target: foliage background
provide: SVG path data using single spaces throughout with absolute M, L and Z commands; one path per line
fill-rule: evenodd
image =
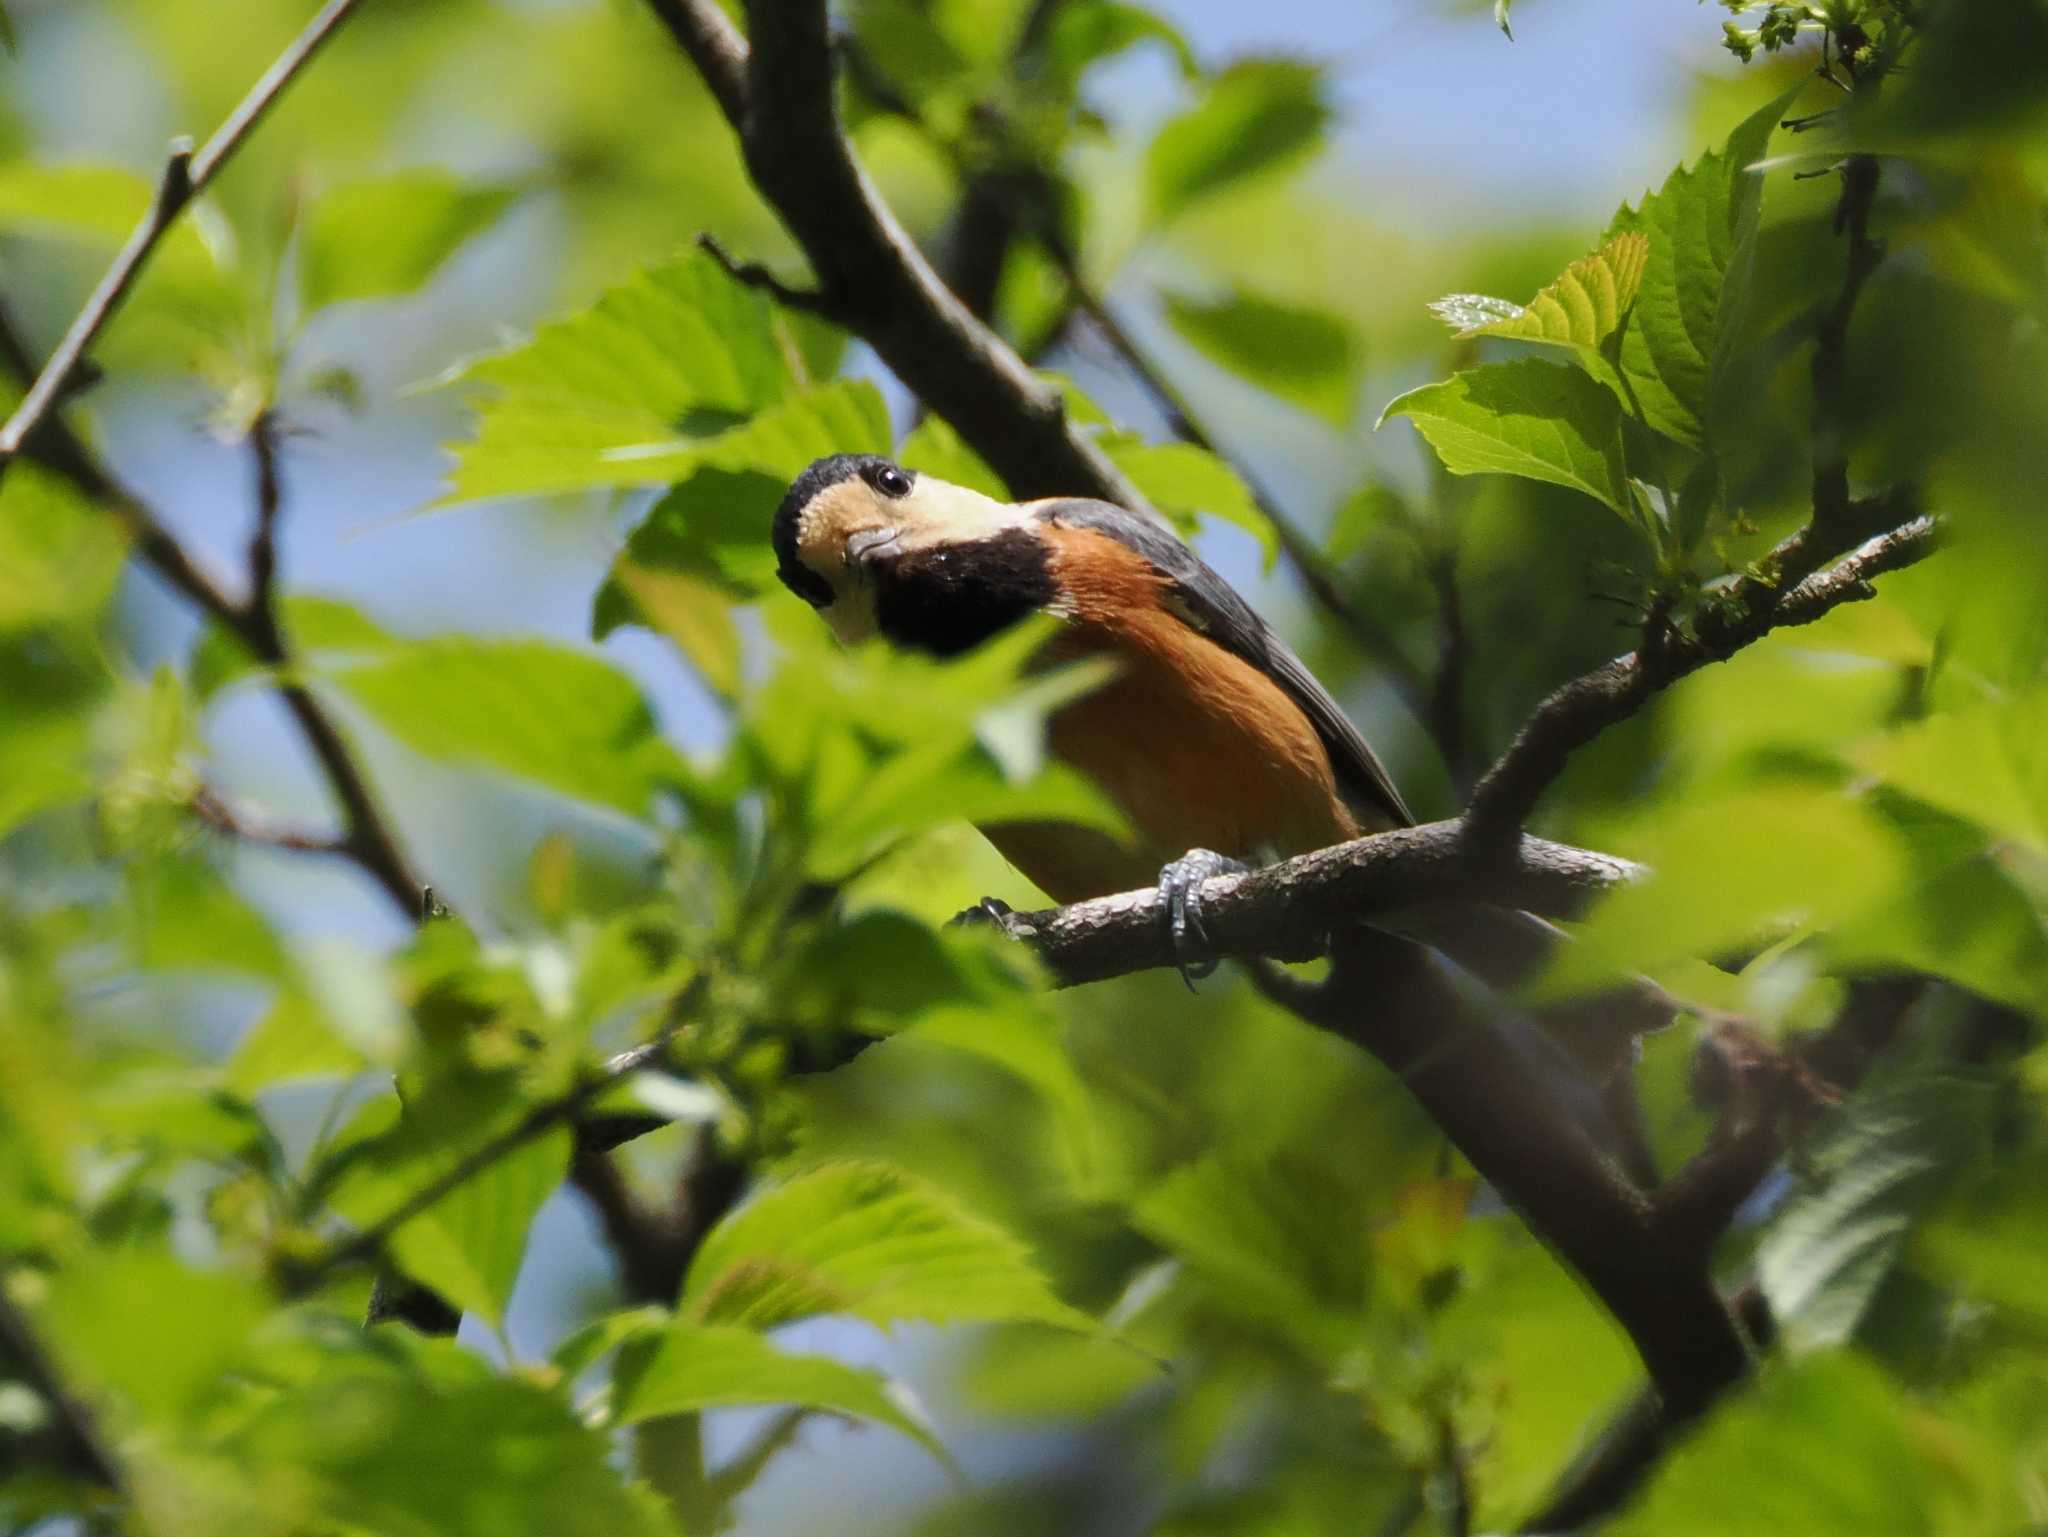
M 59 481 L 17 464 L 0 490 L 0 1236 L 8 1289 L 120 1449 L 140 1530 L 1246 1531 L 1505 1529 L 1525 1516 L 1638 1385 L 1627 1337 L 1465 1170 L 1384 1070 L 1221 977 L 1196 997 L 1155 973 L 1048 999 L 999 947 L 932 927 L 985 892 L 1029 896 L 952 813 L 1086 797 L 1029 767 L 1032 708 L 995 710 L 1018 652 L 963 674 L 838 654 L 764 574 L 757 542 L 775 463 L 605 458 L 619 442 L 739 424 L 842 371 L 822 423 L 799 409 L 787 469 L 863 434 L 958 477 L 976 470 L 862 348 L 728 285 L 689 244 L 701 230 L 796 281 L 801 270 L 689 64 L 635 4 L 371 0 L 171 241 L 96 354 L 108 376 L 81 404 L 107 460 L 195 550 L 239 570 L 257 498 L 250 429 L 278 424 L 286 623 L 450 918 L 416 933 L 349 864 L 228 832 L 330 827 L 328 797 L 272 692 Z M 1828 1024 L 1855 978 L 1935 977 L 1867 1084 L 1818 1123 L 1720 1256 L 1727 1277 L 1759 1274 L 1785 1334 L 1767 1372 L 1669 1459 L 1622 1521 L 1641 1530 L 2021 1530 L 2047 1523 L 2037 1015 L 2043 999 L 2040 553 L 2044 17 L 1956 1 L 1868 146 L 1895 153 L 1878 224 L 1891 249 L 1852 331 L 1858 484 L 1918 482 L 1957 543 L 1852 610 L 1695 677 L 1574 760 L 1539 829 L 1666 870 L 1653 911 L 1608 913 L 1590 954 L 1668 972 L 1778 1038 Z M 989 95 L 1066 171 L 1082 272 L 1235 459 L 1271 488 L 1418 672 L 1438 665 L 1442 569 L 1453 570 L 1469 640 L 1458 755 L 1440 754 L 1372 659 L 1260 553 L 1267 526 L 1225 471 L 1203 459 L 1128 460 L 1156 500 L 1201 503 L 1203 551 L 1283 626 L 1373 737 L 1424 815 L 1442 815 L 1547 688 L 1626 648 L 1659 566 L 1635 531 L 1587 496 L 1521 479 L 1449 477 L 1382 405 L 1478 356 L 1424 308 L 1447 291 L 1532 296 L 1633 200 L 1801 77 L 1801 63 L 1721 51 L 1716 11 L 1605 0 L 1527 0 L 1508 43 L 1487 6 L 1159 6 L 1166 28 L 1084 76 L 1081 112 L 996 53 L 1020 7 L 868 1 L 846 12 L 859 45 L 913 95 L 923 126 L 856 98 L 855 143 L 912 232 L 942 253 Z M 16 50 L 0 67 L 0 276 L 8 311 L 40 357 L 144 203 L 167 137 L 214 124 L 304 19 L 288 0 L 8 0 Z M 633 1198 L 657 1207 L 682 1180 L 703 1219 L 756 1179 L 774 1191 L 679 1274 L 637 1274 L 566 1131 L 548 1133 L 398 1236 L 394 1261 L 465 1308 L 460 1351 L 387 1327 L 359 1337 L 368 1268 L 302 1269 L 601 1054 L 643 1039 L 677 995 L 691 1005 L 670 1062 L 609 1103 L 667 1121 L 615 1160 Z M 1834 178 L 1797 182 L 1770 177 L 1746 369 L 1722 444 L 1730 503 L 1665 580 L 1742 568 L 1803 513 L 1810 394 L 1796 320 L 1840 283 Z M 620 334 L 565 330 L 559 355 L 455 370 L 661 265 L 678 276 L 641 312 L 708 326 L 665 357 L 735 359 L 731 379 L 667 378 Z M 1266 159 L 1169 174 L 1160 130 L 1250 81 L 1298 115 Z M 0 1404 L 14 1521 L 91 1506 L 51 1448 L 56 1409 L 19 1362 Z M 1082 322 L 1044 360 L 1147 443 L 1171 426 L 1100 332 Z M 1641 1073 L 1658 1152 L 1673 1166 L 1704 1140 L 1688 1025 L 1653 1041 Z M 1043 258 L 1016 257 L 997 314 L 1010 335 L 1038 340 L 1062 286 Z M 1687 964 L 1791 912 L 1802 918 L 1731 980 Z

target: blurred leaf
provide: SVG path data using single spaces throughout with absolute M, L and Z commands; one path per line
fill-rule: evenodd
M 1370 1291 L 1370 1248 L 1366 1232 L 1333 1218 L 1326 1192 L 1276 1163 L 1256 1165 L 1225 1155 L 1209 1155 L 1176 1170 L 1144 1194 L 1131 1209 L 1132 1226 L 1211 1282 L 1217 1303 L 1232 1312 L 1264 1322 L 1316 1353 L 1335 1358 L 1353 1338 Z
M 377 178 L 347 182 L 322 193 L 314 202 L 299 237 L 299 289 L 301 306 L 308 313 L 335 302 L 405 295 L 420 289 L 464 243 L 496 221 L 519 193 L 513 185 L 473 185 L 443 169 L 421 167 Z
M 1910 1406 L 1876 1367 L 1850 1354 L 1833 1353 L 1766 1365 L 1759 1381 L 1725 1406 L 1662 1460 L 1647 1490 L 1610 1530 L 1627 1537 L 1776 1537 L 1793 1532 L 1919 1537 L 1931 1529 L 1929 1471 L 1909 1422 Z
M 14 25 L 3 4 L 0 4 L 0 49 L 4 49 L 10 56 L 18 53 L 18 39 Z
M 1912 723 L 1854 753 L 1857 764 L 1899 790 L 1986 828 L 1999 837 L 2019 840 L 2038 853 L 2048 854 L 2048 688 L 2037 687 L 2018 697 L 1964 710 L 1942 712 Z
M 2038 1142 L 2021 1157 L 1979 1164 L 1958 1198 L 1947 1204 L 1915 1234 L 1913 1257 L 1943 1281 L 1952 1283 L 1972 1298 L 1986 1300 L 2037 1319 L 2048 1318 L 2048 1208 L 2039 1198 L 2048 1166 Z
M 492 1162 L 397 1230 L 389 1242 L 392 1257 L 410 1277 L 429 1286 L 458 1307 L 500 1329 L 536 1213 L 567 1175 L 573 1133 L 561 1126 L 527 1142 Z M 398 1167 L 385 1171 L 383 1191 L 364 1183 L 352 1187 L 356 1210 L 392 1210 L 427 1182 L 422 1173 Z
M 1956 1073 L 1915 1072 L 1866 1086 L 1843 1107 L 1837 1123 L 1809 1154 L 1799 1190 L 1774 1214 L 1757 1250 L 1758 1277 L 1787 1347 L 1798 1352 L 1837 1345 L 1850 1339 L 1902 1250 L 1915 1222 L 1953 1182 L 1959 1167 L 1988 1151 L 1993 1095 L 1988 1080 Z
M 317 1004 L 301 990 L 289 989 L 281 992 L 268 1009 L 243 1035 L 227 1065 L 225 1085 L 245 1098 L 277 1084 L 353 1074 L 367 1065 L 361 1052 L 334 1031 Z
M 118 1396 L 144 1426 L 172 1431 L 223 1390 L 231 1368 L 239 1364 L 266 1304 L 259 1288 L 242 1276 L 184 1266 L 166 1252 L 150 1248 L 109 1246 L 84 1253 L 76 1264 L 53 1277 L 44 1326 L 68 1375 L 96 1392 Z
M 879 1375 L 825 1357 L 784 1354 L 756 1332 L 739 1328 L 703 1326 L 678 1320 L 668 1325 L 657 1339 L 633 1341 L 622 1353 L 615 1375 L 613 1417 L 620 1424 L 713 1408 L 788 1404 L 872 1421 L 903 1432 L 944 1461 L 950 1460 L 906 1388 Z
M 1153 141 L 1147 155 L 1146 178 L 1153 217 L 1163 224 L 1206 197 L 1302 160 L 1317 148 L 1330 117 L 1319 69 L 1303 62 L 1273 59 L 1241 61 L 1214 78 L 1196 106 L 1165 124 Z
M 1056 1299 L 1021 1243 L 993 1223 L 967 1213 L 938 1189 L 885 1164 L 837 1163 L 810 1170 L 758 1196 L 711 1231 L 692 1261 L 679 1306 L 703 1322 L 763 1329 L 822 1313 L 850 1315 L 883 1325 L 906 1319 L 936 1323 L 1031 1322 L 1087 1332 L 1094 1320 Z
M 539 640 L 450 637 L 400 645 L 371 660 L 337 666 L 326 673 L 378 724 L 421 754 L 498 771 L 637 817 L 647 816 L 655 791 L 680 773 L 680 758 L 658 735 L 656 724 L 637 687 L 626 675 L 598 657 Z
M 287 973 L 286 953 L 267 921 L 211 864 L 191 854 L 173 854 L 133 860 L 129 873 L 131 931 L 138 961 L 156 970 L 230 971 L 275 978 Z
M 1351 327 L 1330 313 L 1237 290 L 1217 302 L 1203 303 L 1169 293 L 1166 298 L 1167 317 L 1178 333 L 1213 362 L 1253 384 L 1306 409 L 1341 427 L 1348 425 L 1355 409 L 1362 357 Z
M 1147 41 L 1158 41 L 1169 50 L 1183 79 L 1192 79 L 1199 73 L 1195 58 L 1183 35 L 1160 16 L 1140 6 L 1112 0 L 1083 0 L 1079 3 L 1062 5 L 1053 12 L 1044 43 L 1049 89 L 1059 99 L 1072 99 L 1089 67 Z
M 1001 480 L 942 417 L 930 413 L 905 437 L 896 454 L 897 462 L 947 481 L 974 489 L 999 500 L 1009 500 L 1009 492 Z
M 12 465 L 0 487 L 0 632 L 28 630 L 48 625 L 92 620 L 106 608 L 118 579 L 128 544 L 114 518 L 86 501 L 70 483 L 30 461 Z
M 1388 403 L 1379 422 L 1402 416 L 1411 419 L 1453 474 L 1506 473 L 1560 485 L 1594 496 L 1634 524 L 1638 522 L 1623 459 L 1620 406 L 1608 391 L 1574 368 L 1521 358 L 1455 374 L 1451 379 L 1412 390 Z
M 773 515 L 786 490 L 786 479 L 757 471 L 732 472 L 702 468 L 659 499 L 632 533 L 593 605 L 593 634 L 600 639 L 623 623 L 648 622 L 619 577 L 628 566 L 650 573 L 675 573 L 712 583 L 733 599 L 754 600 L 778 589 L 776 559 L 768 534 Z
M 1579 943 L 1563 949 L 1542 987 L 1546 994 L 1568 993 L 1640 969 L 1690 957 L 1704 957 L 1751 940 L 1773 926 L 1791 923 L 1820 927 L 1879 908 L 1905 889 L 1910 870 L 1902 838 L 1864 805 L 1827 789 L 1775 786 L 1691 799 L 1659 817 L 1641 854 L 1656 873 L 1601 899 L 1578 931 Z
M 687 573 L 622 560 L 614 566 L 606 591 L 616 590 L 630 601 L 633 616 L 673 642 L 714 692 L 728 699 L 739 690 L 742 642 L 727 599 L 713 584 Z M 608 633 L 618 620 L 614 619 L 599 633 Z
M 2022 886 L 1990 854 L 1976 854 L 1944 867 L 1938 865 L 1904 887 L 1895 903 L 1864 915 L 1829 934 L 1823 947 L 1831 972 L 1909 970 L 1947 979 L 1979 995 L 2048 1018 L 2048 933 L 2039 910 Z
M 17 161 L 0 167 L 0 229 L 32 235 L 65 237 L 111 247 L 125 241 L 153 205 L 156 184 L 123 168 L 83 164 L 51 165 Z M 184 280 L 217 276 L 214 263 L 195 225 L 182 221 L 167 231 L 151 263 Z
M 1510 19 L 1511 0 L 1495 0 L 1494 9 L 1494 20 L 1496 25 L 1509 40 L 1513 40 Z
M 1217 454 L 1188 443 L 1147 444 L 1119 432 L 1103 439 L 1106 453 L 1158 509 L 1171 517 L 1185 534 L 1193 535 L 1201 517 L 1215 517 L 1245 529 L 1258 539 L 1267 568 L 1277 558 L 1279 538 L 1239 474 Z
M 454 1340 L 423 1341 L 402 1330 L 376 1331 L 350 1352 L 330 1344 L 233 1422 L 228 1446 L 235 1468 L 272 1474 L 268 1493 L 312 1500 L 317 1511 L 291 1530 L 375 1533 L 404 1537 L 672 1537 L 677 1530 L 650 1492 L 627 1485 L 613 1466 L 608 1437 L 580 1421 L 562 1396 L 515 1373 L 505 1374 Z M 216 1530 L 263 1530 L 276 1514 L 268 1505 Z M 275 1359 L 265 1362 L 272 1376 L 283 1370 Z M 459 1467 L 477 1476 L 451 1477 Z
M 1692 166 L 1679 168 L 1637 208 L 1622 207 L 1608 229 L 1606 242 L 1631 233 L 1648 237 L 1647 257 L 1631 323 L 1622 339 L 1621 365 L 1648 425 L 1685 444 L 1701 444 L 1716 382 L 1724 369 L 1745 309 L 1763 193 L 1762 176 L 1747 169 L 1761 157 L 1778 122 L 1801 85 L 1743 120 L 1723 145 Z

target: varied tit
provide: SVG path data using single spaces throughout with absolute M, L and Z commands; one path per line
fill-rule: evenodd
M 1125 814 L 1138 840 L 1135 848 L 1073 824 L 1013 821 L 980 828 L 1010 862 L 1056 901 L 1066 903 L 1158 882 L 1180 954 L 1202 941 L 1198 889 L 1202 881 L 1257 856 L 1289 856 L 1414 821 L 1384 767 L 1326 690 L 1235 590 L 1158 521 L 1102 501 L 1068 498 L 1009 504 L 870 455 L 840 455 L 818 460 L 796 479 L 776 515 L 772 533 L 781 579 L 851 645 L 874 636 L 942 657 L 965 651 L 1034 612 L 1062 621 L 1044 656 L 1050 661 L 1108 654 L 1119 664 L 1108 683 L 1059 710 L 1048 723 L 1049 750 L 1093 779 Z

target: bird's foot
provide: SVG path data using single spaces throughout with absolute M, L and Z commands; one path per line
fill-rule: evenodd
M 1208 957 L 1209 940 L 1201 920 L 1200 886 L 1216 875 L 1247 873 L 1253 867 L 1241 861 L 1199 847 L 1162 867 L 1158 888 L 1166 910 L 1170 937 L 1180 975 L 1192 992 L 1196 982 L 1217 970 L 1218 962 Z
M 949 926 L 971 927 L 990 926 L 1012 939 L 1022 937 L 1023 927 L 1011 906 L 999 898 L 985 895 L 976 905 L 963 910 L 951 918 Z

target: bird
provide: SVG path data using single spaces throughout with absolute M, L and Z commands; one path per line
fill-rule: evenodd
M 1383 763 L 1323 685 L 1242 596 L 1157 517 L 1085 496 L 1006 502 L 869 453 L 818 458 L 792 482 L 772 521 L 779 578 L 849 645 L 874 639 L 941 658 L 960 655 L 1035 613 L 1058 621 L 1039 658 L 1046 664 L 1102 656 L 1116 663 L 1106 683 L 1055 711 L 1047 725 L 1048 751 L 1094 781 L 1126 818 L 1133 838 L 1123 843 L 1096 829 L 1056 822 L 997 822 L 979 829 L 1017 870 L 1062 905 L 1157 883 L 1182 976 L 1191 982 L 1211 970 L 1199 891 L 1204 880 L 1416 821 Z M 981 911 L 999 922 L 1009 909 L 989 898 Z

